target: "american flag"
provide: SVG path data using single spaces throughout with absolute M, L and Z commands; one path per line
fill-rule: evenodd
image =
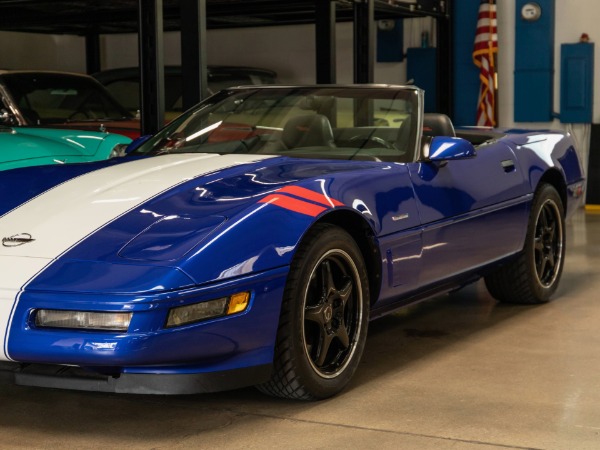
M 480 88 L 477 113 L 477 125 L 482 126 L 496 126 L 495 107 L 496 75 L 495 60 L 495 55 L 498 50 L 497 22 L 496 7 L 496 0 L 481 0 L 479 10 L 473 55 L 474 64 L 480 69 Z

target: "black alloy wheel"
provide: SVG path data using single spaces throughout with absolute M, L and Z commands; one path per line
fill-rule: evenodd
M 557 191 L 552 185 L 543 183 L 537 189 L 532 202 L 524 248 L 518 256 L 485 277 L 486 286 L 493 297 L 503 302 L 526 304 L 534 304 L 547 302 L 558 287 L 564 264 L 565 242 L 564 207 L 561 199 Z
M 362 312 L 359 306 L 362 301 L 361 294 L 360 278 L 355 264 L 349 255 L 340 249 L 334 249 L 327 252 L 315 266 L 304 294 L 303 342 L 305 351 L 310 363 L 315 371 L 325 378 L 332 378 L 345 369 L 357 347 L 357 339 L 362 319 Z
M 562 214 L 556 202 L 552 199 L 547 199 L 541 207 L 536 223 L 534 242 L 534 255 L 537 279 L 540 284 L 545 287 L 551 286 L 555 282 L 562 264 L 564 237 Z
M 339 227 L 329 224 L 317 224 L 307 234 L 300 245 L 292 262 L 284 294 L 275 350 L 274 368 L 271 380 L 259 386 L 259 390 L 270 395 L 293 399 L 312 400 L 327 398 L 341 391 L 349 382 L 359 364 L 365 344 L 369 315 L 369 286 L 362 255 L 357 245 L 350 235 Z

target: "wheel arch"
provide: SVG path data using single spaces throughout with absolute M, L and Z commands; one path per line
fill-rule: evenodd
M 563 176 L 559 170 L 555 168 L 551 168 L 544 173 L 538 181 L 536 189 L 543 184 L 549 184 L 554 187 L 557 191 L 560 197 L 563 204 L 563 208 L 566 213 L 567 209 L 567 201 L 568 197 L 567 192 L 567 187 Z
M 338 226 L 348 232 L 357 244 L 360 250 L 364 260 L 369 282 L 370 303 L 373 304 L 379 296 L 381 288 L 381 257 L 380 250 L 376 242 L 374 231 L 365 218 L 353 211 L 340 209 L 332 211 L 319 219 L 313 226 L 319 223 L 327 223 Z

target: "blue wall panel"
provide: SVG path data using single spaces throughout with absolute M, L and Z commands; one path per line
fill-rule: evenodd
M 514 121 L 519 122 L 544 122 L 552 120 L 553 112 L 554 45 L 555 0 L 535 0 L 543 10 L 538 20 L 532 21 L 524 20 L 521 16 L 522 7 L 530 0 L 517 0 L 515 9 L 516 19 L 515 53 L 514 94 Z
M 580 43 L 576 44 L 561 44 L 561 87 L 560 120 L 564 123 L 591 123 L 593 115 L 593 97 L 594 61 L 594 43 Z
M 387 20 L 385 21 L 378 22 L 378 26 L 381 22 L 388 24 L 392 27 L 382 29 L 379 25 L 377 31 L 377 62 L 400 62 L 404 59 L 403 28 L 403 20 Z
M 437 98 L 436 68 L 437 66 L 437 49 L 432 47 L 427 48 L 409 48 L 407 51 L 407 78 L 413 81 L 415 85 L 425 90 L 425 100 L 424 108 L 425 112 L 436 112 Z
M 479 7 L 479 2 L 471 0 L 458 0 L 453 3 L 452 15 L 454 34 L 453 50 L 454 56 L 454 110 L 451 118 L 455 124 L 464 126 L 475 125 L 478 99 L 480 85 L 479 76 L 479 69 L 474 65 L 472 57 Z

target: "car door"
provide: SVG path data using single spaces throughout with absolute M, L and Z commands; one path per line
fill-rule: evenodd
M 519 251 L 523 245 L 527 219 L 526 195 L 528 190 L 512 149 L 500 141 L 479 146 L 475 157 L 435 162 L 421 161 L 407 164 L 415 194 L 419 216 L 423 228 L 422 241 L 422 265 L 419 277 L 420 286 L 432 284 Z

